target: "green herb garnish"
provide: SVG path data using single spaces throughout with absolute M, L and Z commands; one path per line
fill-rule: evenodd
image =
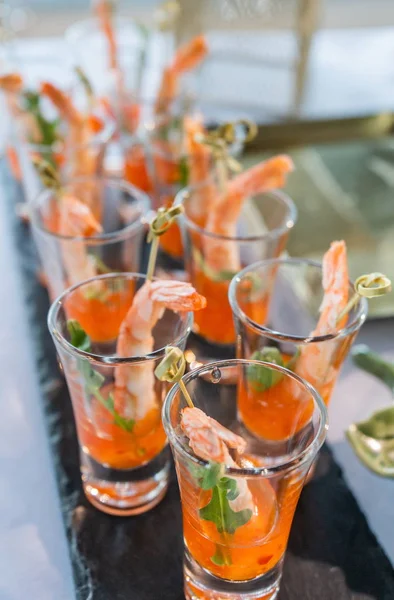
M 247 379 L 254 389 L 258 392 L 262 392 L 270 388 L 280 382 L 283 378 L 283 374 L 275 370 L 268 367 L 255 365 L 249 365 L 247 368 Z M 253 353 L 250 358 L 253 360 L 268 362 L 284 367 L 284 362 L 281 353 L 277 347 L 267 347 L 262 350 L 258 350 Z
M 117 412 L 114 406 L 114 400 L 112 394 L 109 394 L 107 399 L 102 395 L 100 389 L 105 379 L 103 375 L 94 370 L 87 359 L 77 358 L 78 368 L 84 380 L 85 393 L 93 395 L 108 412 L 112 415 L 115 424 L 127 432 L 131 433 L 135 423 L 133 419 L 126 419 Z M 67 320 L 67 328 L 70 334 L 70 342 L 74 347 L 86 352 L 91 352 L 91 341 L 89 337 L 76 320 Z
M 31 91 L 25 91 L 23 96 L 25 105 L 24 109 L 33 115 L 40 131 L 41 137 L 40 144 L 50 146 L 58 140 L 58 127 L 61 120 L 57 119 L 51 121 L 45 118 L 42 112 L 41 105 L 41 98 L 39 93 Z
M 180 159 L 179 164 L 179 183 L 181 187 L 185 187 L 188 185 L 189 181 L 189 169 L 188 160 L 186 156 L 182 156 Z
M 229 566 L 232 564 L 231 557 L 224 547 L 223 548 L 220 544 L 216 544 L 215 547 L 215 553 L 210 559 L 215 565 L 220 566 Z
M 280 382 L 283 378 L 284 374 L 268 367 L 255 365 L 249 365 L 247 368 L 247 378 L 252 387 L 258 392 L 262 392 L 267 390 Z M 287 363 L 284 362 L 283 357 L 279 349 L 275 347 L 268 346 L 263 349 L 255 351 L 251 356 L 251 360 L 263 361 L 275 364 L 293 370 L 298 359 L 300 352 L 298 348 L 296 352 Z
M 246 509 L 239 511 L 234 511 L 230 505 L 230 501 L 234 500 L 238 497 L 239 493 L 236 480 L 223 476 L 224 466 L 215 462 L 211 462 L 208 467 L 190 465 L 190 471 L 201 489 L 206 490 L 212 490 L 212 496 L 208 504 L 199 510 L 199 514 L 201 519 L 213 522 L 223 539 L 223 544 L 216 544 L 215 554 L 211 558 L 213 563 L 220 566 L 232 564 L 231 555 L 227 547 L 227 535 L 231 535 L 235 533 L 236 529 L 246 524 L 252 516 L 252 510 Z
M 247 523 L 252 516 L 252 509 L 246 509 L 239 511 L 234 511 L 229 504 L 238 497 L 239 493 L 237 486 L 237 482 L 233 479 L 226 477 L 221 477 L 212 488 L 212 496 L 210 501 L 206 506 L 199 510 L 200 517 L 205 520 L 213 522 L 216 526 L 219 533 L 234 534 L 237 529 Z

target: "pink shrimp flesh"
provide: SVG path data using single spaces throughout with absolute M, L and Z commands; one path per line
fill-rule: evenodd
M 94 3 L 97 16 L 99 20 L 100 26 L 108 44 L 109 64 L 110 69 L 118 69 L 117 47 L 116 38 L 113 26 L 112 19 L 114 11 L 114 3 L 110 0 L 99 0 Z
M 204 36 L 200 35 L 194 38 L 188 43 L 178 49 L 170 66 L 164 69 L 162 79 L 157 98 L 155 108 L 156 114 L 166 111 L 176 96 L 178 91 L 179 78 L 182 74 L 195 68 L 204 60 L 208 52 L 208 47 Z
M 59 231 L 61 235 L 73 237 L 89 237 L 102 231 L 102 227 L 96 220 L 88 207 L 74 196 L 69 195 L 65 195 L 60 198 L 60 208 Z M 68 284 L 73 285 L 97 275 L 97 269 L 93 258 L 88 254 L 84 240 L 71 240 L 61 240 L 62 253 L 64 265 L 67 274 Z
M 152 330 L 166 309 L 180 312 L 200 310 L 205 307 L 206 301 L 204 297 L 198 294 L 190 283 L 167 280 L 157 280 L 153 282 L 148 281 L 139 289 L 127 314 L 120 327 L 117 345 L 117 356 L 122 357 L 145 356 L 151 353 L 154 347 L 154 341 Z M 140 420 L 156 405 L 156 399 L 154 391 L 154 375 L 152 362 L 142 362 L 131 367 L 118 366 L 115 370 L 115 406 L 118 411 L 128 417 Z
M 206 230 L 211 233 L 231 238 L 235 236 L 237 223 L 244 201 L 249 197 L 256 194 L 264 193 L 283 186 L 286 181 L 287 174 L 293 170 L 294 166 L 291 158 L 286 155 L 279 155 L 261 163 L 242 173 L 229 182 L 227 191 L 215 203 L 213 209 L 209 213 L 206 225 Z M 231 240 L 222 240 L 207 236 L 204 242 L 204 254 L 209 265 L 213 269 L 218 271 L 222 270 L 239 271 L 241 266 L 237 244 Z
M 183 409 L 181 416 L 181 428 L 189 440 L 189 444 L 195 454 L 204 460 L 217 462 L 227 464 L 230 458 L 229 449 L 234 449 L 241 455 L 245 450 L 246 444 L 242 437 L 235 434 L 207 415 L 201 409 L 188 407 Z
M 323 282 L 324 295 L 320 310 L 320 316 L 317 326 L 310 336 L 321 336 L 331 333 L 346 325 L 346 316 L 337 324 L 337 320 L 348 301 L 349 289 L 349 283 L 346 245 L 344 241 L 336 241 L 331 244 L 323 259 Z M 325 340 L 327 341 L 308 344 L 301 348 L 301 353 L 296 365 L 296 373 L 314 385 L 320 387 L 323 382 L 334 381 L 336 374 L 336 370 L 332 364 L 332 359 L 336 349 L 337 340 Z
M 191 408 L 187 407 L 182 410 L 181 417 L 181 429 L 187 437 L 191 448 L 196 455 L 204 460 L 217 462 L 228 466 L 238 468 L 236 461 L 232 457 L 229 451 L 230 449 L 234 450 L 240 455 L 244 454 L 246 447 L 246 443 L 244 439 L 228 429 L 196 407 Z M 237 498 L 230 503 L 232 509 L 238 511 L 247 508 L 253 509 L 253 498 L 245 479 L 237 479 L 237 485 L 239 494 Z

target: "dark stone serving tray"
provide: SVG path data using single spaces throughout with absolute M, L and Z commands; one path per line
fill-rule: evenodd
M 13 230 L 22 273 L 26 305 L 28 311 L 50 440 L 54 458 L 78 600 L 180 600 L 184 597 L 182 587 L 182 527 L 178 489 L 174 472 L 167 495 L 160 505 L 147 514 L 138 517 L 118 518 L 102 514 L 87 502 L 81 488 L 77 442 L 69 394 L 58 367 L 55 351 L 46 324 L 49 297 L 36 278 L 37 262 L 28 226 L 21 223 L 15 215 L 14 204 L 21 198 L 19 189 L 2 171 L 2 183 L 9 209 L 9 225 Z M 315 477 L 303 491 L 295 516 L 285 564 L 280 600 L 394 600 L 394 571 L 363 515 L 329 449 L 326 445 L 321 452 Z

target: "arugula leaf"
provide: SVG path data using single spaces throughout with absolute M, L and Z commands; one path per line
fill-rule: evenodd
M 229 501 L 235 499 L 238 495 L 237 485 L 235 480 L 227 478 L 221 478 L 212 490 L 212 496 L 210 502 L 204 507 L 199 510 L 200 518 L 213 522 L 216 526 L 219 533 L 223 533 L 234 534 L 237 529 L 247 523 L 252 516 L 252 509 L 246 509 L 239 511 L 234 511 L 231 507 Z
M 263 392 L 277 384 L 282 380 L 284 376 L 282 373 L 266 367 L 254 365 L 247 366 L 247 379 L 254 389 L 258 392 Z M 300 350 L 299 348 L 287 363 L 284 362 L 282 355 L 279 349 L 275 347 L 268 346 L 263 349 L 255 351 L 251 356 L 251 360 L 264 361 L 288 368 L 290 370 L 294 370 L 295 366 L 300 354 Z
M 220 271 L 216 272 L 206 263 L 201 253 L 195 247 L 193 250 L 193 257 L 196 263 L 206 276 L 213 281 L 218 282 L 231 281 L 236 274 L 236 272 L 225 270 Z
M 219 544 L 215 544 L 215 553 L 210 559 L 215 565 L 220 566 L 229 566 L 232 564 L 231 557 L 229 550 Z
M 78 368 L 84 380 L 85 392 L 93 395 L 108 412 L 112 415 L 115 424 L 130 434 L 133 430 L 135 423 L 134 419 L 127 419 L 123 417 L 115 410 L 113 394 L 109 394 L 107 399 L 102 395 L 100 389 L 105 379 L 103 375 L 94 370 L 86 359 L 77 358 Z M 86 352 L 91 352 L 91 341 L 89 337 L 76 320 L 67 320 L 67 328 L 70 334 L 70 343 L 75 347 Z
M 283 379 L 283 374 L 267 367 L 254 365 L 249 365 L 247 368 L 247 379 L 252 386 L 257 392 L 261 392 L 267 390 L 278 383 Z M 280 366 L 284 366 L 284 362 L 281 353 L 278 348 L 269 346 L 261 350 L 255 351 L 251 356 L 251 360 L 255 360 L 269 362 Z
M 179 164 L 179 183 L 181 187 L 185 187 L 188 185 L 189 181 L 189 168 L 188 161 L 186 156 L 182 156 L 180 159 Z
M 41 105 L 41 96 L 36 92 L 27 90 L 24 94 L 25 109 L 35 117 L 36 122 L 41 134 L 41 139 L 40 144 L 50 146 L 58 140 L 58 129 L 60 122 L 59 118 L 52 121 L 46 119 L 42 112 Z

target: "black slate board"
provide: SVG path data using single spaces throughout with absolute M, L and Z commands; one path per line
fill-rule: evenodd
M 123 519 L 104 515 L 91 506 L 83 495 L 80 480 L 77 441 L 70 400 L 65 383 L 60 374 L 54 349 L 46 324 L 48 296 L 35 277 L 37 263 L 29 229 L 16 218 L 13 205 L 21 198 L 18 186 L 9 179 L 2 164 L 1 181 L 9 208 L 9 224 L 15 235 L 15 247 L 19 255 L 26 305 L 28 311 L 52 449 L 55 463 L 78 600 L 182 600 L 182 536 L 179 497 L 174 471 L 168 493 L 162 503 L 146 515 Z M 326 445 L 321 452 L 315 477 L 304 489 L 296 513 L 290 539 L 279 600 L 394 600 L 394 570 L 368 525 L 329 449 Z

